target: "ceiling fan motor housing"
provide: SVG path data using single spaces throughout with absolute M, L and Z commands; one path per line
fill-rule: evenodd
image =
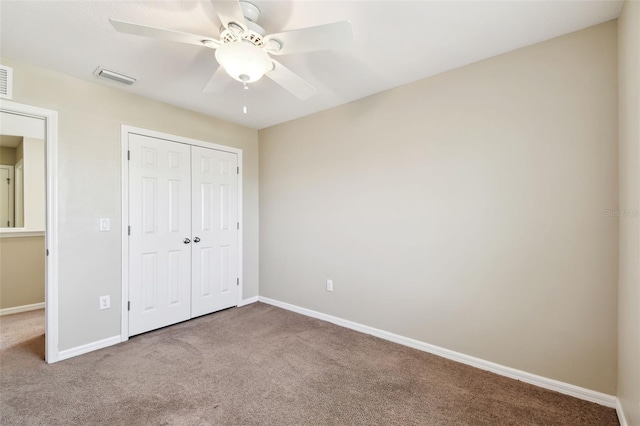
M 243 15 L 247 21 L 255 23 L 258 21 L 260 14 L 260 9 L 255 5 L 249 2 L 243 1 L 239 1 L 240 6 L 242 10 Z
M 263 38 L 267 32 L 257 23 L 257 21 L 260 15 L 260 11 L 258 7 L 249 2 L 239 1 L 248 31 L 245 31 L 240 24 L 233 22 L 226 27 L 222 26 L 220 38 L 223 43 L 232 43 L 241 40 L 250 42 L 259 47 L 263 47 Z
M 246 41 L 251 43 L 258 47 L 262 47 L 264 43 L 263 38 L 265 34 L 265 30 L 257 24 L 251 22 L 247 22 L 249 30 L 247 31 L 242 30 L 242 27 L 231 24 L 227 29 L 221 29 L 220 38 L 223 44 L 232 43 L 239 41 Z

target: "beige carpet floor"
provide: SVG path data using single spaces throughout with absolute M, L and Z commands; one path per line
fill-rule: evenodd
M 37 310 L 23 313 L 9 315 L 0 317 L 0 350 L 19 345 L 27 341 L 37 338 L 43 338 L 45 330 L 45 313 L 44 309 Z
M 35 322 L 30 313 L 0 318 L 3 347 L 0 351 L 0 425 L 465 425 L 618 425 L 615 410 L 539 388 L 330 324 L 260 303 L 241 308 L 231 309 L 132 338 L 129 342 L 50 365 L 43 363 L 44 341 L 41 328 L 36 334 L 25 332 L 26 340 L 5 344 L 5 333 L 20 323 Z

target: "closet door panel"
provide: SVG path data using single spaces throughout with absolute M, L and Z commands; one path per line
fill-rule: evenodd
M 129 241 L 129 336 L 138 334 L 189 319 L 191 315 L 191 243 L 184 243 L 191 238 L 191 187 L 190 146 L 139 135 L 129 134 L 129 223 L 131 230 Z
M 237 195 L 238 189 L 237 158 L 236 154 L 193 146 L 192 151 L 192 228 L 193 238 L 192 317 L 202 315 L 237 305 L 238 249 L 238 202 Z

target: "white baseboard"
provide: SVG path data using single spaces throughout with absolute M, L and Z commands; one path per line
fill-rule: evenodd
M 620 426 L 628 426 L 628 423 L 625 416 L 622 405 L 621 406 L 620 400 L 616 397 L 615 403 L 615 407 L 620 424 Z
M 533 374 L 457 352 L 417 340 L 326 314 L 283 302 L 259 296 L 259 301 L 304 315 L 322 320 L 367 334 L 410 347 L 484 370 L 564 394 L 612 408 L 616 408 L 617 397 Z
M 19 306 L 8 308 L 0 309 L 0 316 L 8 315 L 18 313 L 31 311 L 35 310 L 44 309 L 45 307 L 45 301 L 40 303 Z
M 245 299 L 244 299 L 236 306 L 239 307 L 245 306 L 250 304 L 255 303 L 259 301 L 259 297 L 257 296 L 249 298 Z
M 111 346 L 116 344 L 121 343 L 121 335 L 117 335 L 94 342 L 88 344 L 65 350 L 59 352 L 57 361 L 59 361 L 70 358 L 90 352 Z

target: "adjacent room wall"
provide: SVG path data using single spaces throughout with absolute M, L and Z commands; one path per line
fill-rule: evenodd
M 14 68 L 14 101 L 59 111 L 58 189 L 59 195 L 59 349 L 64 350 L 119 335 L 121 314 L 121 125 L 129 125 L 239 148 L 243 149 L 244 204 L 244 298 L 258 295 L 258 154 L 257 131 L 182 109 L 139 97 L 111 87 L 82 80 L 4 58 L 0 62 Z M 111 232 L 98 232 L 99 218 L 111 217 Z M 101 295 L 111 295 L 111 309 L 99 310 L 98 300 Z
M 616 393 L 618 218 L 609 212 L 617 208 L 617 89 L 616 22 L 608 22 L 300 119 L 260 131 L 260 295 L 389 331 L 518 369 L 609 394 Z M 334 279 L 334 292 L 324 290 L 327 278 Z
M 37 139 L 25 137 L 22 144 L 23 148 L 24 186 L 24 227 L 29 230 L 35 230 L 44 231 L 46 218 L 46 179 L 45 172 L 46 168 L 45 157 L 45 141 L 41 139 Z
M 15 165 L 17 161 L 16 158 L 16 148 L 4 147 L 0 146 L 0 164 L 5 165 Z
M 45 246 L 44 236 L 34 237 L 0 238 L 0 309 L 4 309 L 45 302 L 45 258 L 44 254 Z
M 12 308 L 45 302 L 45 236 L 18 237 L 12 236 L 8 237 L 0 236 L 0 309 Z M 45 207 L 46 194 L 45 187 L 45 149 L 43 140 L 30 137 L 24 137 L 22 142 L 13 150 L 14 164 L 23 159 L 24 173 L 23 189 L 24 195 L 24 220 L 20 220 L 16 209 L 15 224 L 24 223 L 25 230 L 32 231 L 45 231 Z M 17 205 L 17 195 L 13 205 Z
M 19 143 L 19 144 L 16 148 L 16 163 L 20 162 L 19 161 L 24 159 L 24 138 L 23 141 Z
M 640 1 L 626 1 L 618 23 L 619 81 L 619 188 L 620 192 L 619 209 L 620 213 L 619 308 L 618 342 L 619 346 L 618 367 L 618 387 L 617 394 L 629 425 L 640 425 L 640 216 L 640 50 Z

